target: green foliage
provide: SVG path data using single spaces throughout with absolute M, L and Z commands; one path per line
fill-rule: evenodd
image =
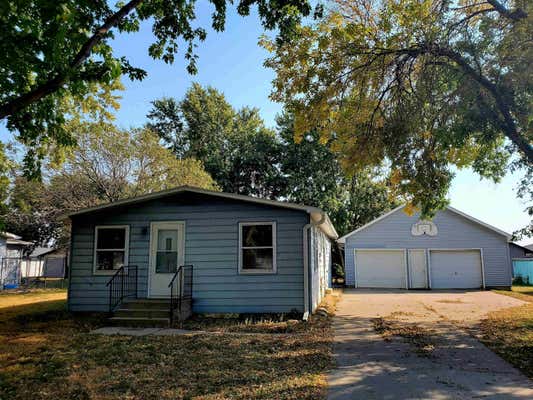
M 146 127 L 157 133 L 170 150 L 180 159 L 187 158 L 194 158 L 202 161 L 206 170 L 218 184 L 223 191 L 269 198 L 276 198 L 283 189 L 283 182 L 279 172 L 279 144 L 273 131 L 266 128 L 257 108 L 245 107 L 236 111 L 227 101 L 222 93 L 211 87 L 204 88 L 194 83 L 181 101 L 165 98 L 153 101 L 153 107 L 148 116 L 149 122 Z
M 285 113 L 277 118 L 277 135 L 265 127 L 257 109 L 245 107 L 237 111 L 228 103 L 223 94 L 210 87 L 204 88 L 194 83 L 181 101 L 167 98 L 155 100 L 148 116 L 149 122 L 146 127 L 155 131 L 172 152 L 180 159 L 187 157 L 199 159 L 223 191 L 274 199 L 281 199 L 322 208 L 328 213 L 340 233 L 346 233 L 371 220 L 396 204 L 384 180 L 378 178 L 382 171 L 378 169 L 366 169 L 349 178 L 336 159 L 337 155 L 328 147 L 328 143 L 321 143 L 318 131 L 310 131 L 299 140 L 295 140 L 294 119 L 290 113 Z
M 147 51 L 151 57 L 172 64 L 178 51 L 183 51 L 189 73 L 194 74 L 197 70 L 196 46 L 206 38 L 206 27 L 196 26 L 196 0 L 132 0 L 118 3 L 88 0 L 7 0 L 0 3 L 0 94 L 0 119 L 7 118 L 7 126 L 29 150 L 25 162 L 28 175 L 39 175 L 40 161 L 45 158 L 50 145 L 73 146 L 76 138 L 65 126 L 73 110 L 81 109 L 85 112 L 94 112 L 96 106 L 102 113 L 113 101 L 108 90 L 116 86 L 121 76 L 125 75 L 134 80 L 142 80 L 146 75 L 146 71 L 131 65 L 127 57 L 118 57 L 113 54 L 112 41 L 116 34 L 135 33 L 143 22 L 151 24 L 154 40 Z M 310 15 L 311 7 L 307 0 L 270 1 L 266 0 L 242 0 L 236 3 L 238 13 L 243 16 L 249 15 L 251 6 L 257 5 L 260 22 L 266 29 L 278 31 L 280 42 L 289 37 L 301 17 Z M 225 0 L 209 1 L 213 7 L 211 26 L 216 31 L 224 31 L 228 4 Z M 102 90 L 106 93 L 102 107 L 97 107 L 94 100 L 99 98 Z
M 277 72 L 272 98 L 283 103 L 295 113 L 295 132 L 298 139 L 315 129 L 323 143 L 330 143 L 348 173 L 386 164 L 390 171 L 391 184 L 404 199 L 421 209 L 423 216 L 429 217 L 447 204 L 446 195 L 452 177 L 451 166 L 462 168 L 470 167 L 482 176 L 497 181 L 505 174 L 510 154 L 514 154 L 529 166 L 533 160 L 532 99 L 533 78 L 532 67 L 533 3 L 523 0 L 509 1 L 502 5 L 496 1 L 479 2 L 464 0 L 457 3 L 443 0 L 388 0 L 379 2 L 367 0 L 337 0 L 325 18 L 318 23 L 300 27 L 295 41 L 280 45 L 265 38 L 261 43 L 274 54 L 265 64 Z
M 328 213 L 338 233 L 343 235 L 369 222 L 398 204 L 397 200 L 389 189 L 388 183 L 383 177 L 383 171 L 377 168 L 361 170 L 351 176 L 346 174 L 337 160 L 337 156 L 326 144 L 320 143 L 319 136 L 316 131 L 307 132 L 300 140 L 295 140 L 294 119 L 291 114 L 286 113 L 277 118 L 278 131 L 282 141 L 281 171 L 286 180 L 284 197 L 293 202 L 315 206 L 323 209 Z
M 28 179 L 18 172 L 13 181 L 4 215 L 7 230 L 20 235 L 38 245 L 47 245 L 51 240 L 61 243 L 67 241 L 68 230 L 58 218 L 68 212 L 130 197 L 167 189 L 182 185 L 188 185 L 217 190 L 217 186 L 198 160 L 190 159 L 177 160 L 170 151 L 159 145 L 159 138 L 151 131 L 144 129 L 129 131 L 121 130 L 108 123 L 70 122 L 69 129 L 75 131 L 78 138 L 78 144 L 64 155 L 65 161 L 58 165 L 50 163 L 45 170 L 45 179 L 41 181 Z

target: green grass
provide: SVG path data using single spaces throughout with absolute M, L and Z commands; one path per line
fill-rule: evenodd
M 502 357 L 521 370 L 529 377 L 533 379 L 533 286 L 513 286 L 511 291 L 494 291 L 498 293 L 513 297 L 528 302 L 524 305 L 497 311 L 490 313 L 487 319 L 481 323 L 480 327 L 482 336 L 481 340 L 490 348 Z
M 326 389 L 325 372 L 332 365 L 331 348 L 332 335 L 329 317 L 315 317 L 307 324 L 298 323 L 297 333 L 288 334 L 295 322 L 264 320 L 232 324 L 224 322 L 225 330 L 232 330 L 231 334 L 215 333 L 187 336 L 149 337 L 105 336 L 89 334 L 90 330 L 103 324 L 99 316 L 74 316 L 65 311 L 65 300 L 43 301 L 0 309 L 0 399 L 163 399 L 319 399 L 325 397 Z M 279 334 L 240 334 L 236 332 L 286 332 Z M 200 319 L 196 323 L 201 328 Z

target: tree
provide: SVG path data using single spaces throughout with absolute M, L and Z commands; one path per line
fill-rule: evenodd
M 128 131 L 120 130 L 111 124 L 79 122 L 70 124 L 69 129 L 75 130 L 79 140 L 76 148 L 70 148 L 61 164 L 48 163 L 43 181 L 28 179 L 19 172 L 15 176 L 8 199 L 4 217 L 6 229 L 40 245 L 65 241 L 66 229 L 59 217 L 73 211 L 83 208 L 184 185 L 190 185 L 215 190 L 219 189 L 208 173 L 204 170 L 200 161 L 192 159 L 177 160 L 170 151 L 159 145 L 159 139 L 153 132 L 143 129 Z
M 533 76 L 532 70 L 533 4 L 525 0 L 511 0 L 501 3 L 496 0 L 451 2 L 446 0 L 336 0 L 332 11 L 318 24 L 299 28 L 296 40 L 289 44 L 278 44 L 265 39 L 262 44 L 275 53 L 265 64 L 277 71 L 272 98 L 286 104 L 296 115 L 296 135 L 316 128 L 325 142 L 332 139 L 332 148 L 338 152 L 345 168 L 353 171 L 387 162 L 391 172 L 391 181 L 399 192 L 428 218 L 447 203 L 446 196 L 452 174 L 450 166 L 471 167 L 483 177 L 499 180 L 505 172 L 510 152 L 529 166 L 533 161 L 533 130 L 531 125 Z
M 72 145 L 74 140 L 66 135 L 65 124 L 68 113 L 64 106 L 64 100 L 70 97 L 77 102 L 92 96 L 103 86 L 113 85 L 123 73 L 131 79 L 144 79 L 146 71 L 131 65 L 126 57 L 117 57 L 113 54 L 112 41 L 116 34 L 136 32 L 143 21 L 151 23 L 155 40 L 148 50 L 151 57 L 171 64 L 183 42 L 188 73 L 195 73 L 197 56 L 194 51 L 198 44 L 206 38 L 206 28 L 192 26 L 196 16 L 196 2 L 192 0 L 132 0 L 118 3 L 113 7 L 110 2 L 99 0 L 39 0 L 35 1 L 7 0 L 0 3 L 0 54 L 0 119 L 7 118 L 7 129 L 17 132 L 21 141 L 26 145 L 34 147 L 49 140 L 65 145 Z M 237 12 L 243 16 L 249 15 L 251 6 L 256 5 L 262 25 L 267 29 L 278 29 L 281 40 L 289 35 L 301 16 L 308 16 L 312 10 L 307 0 L 285 0 L 278 2 L 263 0 L 240 0 L 237 5 Z M 212 28 L 216 31 L 221 31 L 225 28 L 227 1 L 213 1 Z M 31 163 L 27 167 L 39 168 Z
M 315 206 L 324 209 L 331 218 L 339 234 L 343 235 L 369 222 L 397 205 L 398 201 L 390 190 L 381 170 L 377 169 L 365 169 L 351 176 L 346 175 L 338 161 L 336 154 L 332 152 L 327 143 L 321 143 L 317 131 L 308 132 L 295 141 L 294 126 L 294 117 L 289 113 L 284 113 L 277 118 L 278 131 L 282 141 L 282 156 L 281 171 L 287 181 L 286 192 L 282 196 L 293 202 Z
M 149 122 L 146 127 L 156 132 L 178 159 L 193 158 L 202 161 L 206 170 L 214 179 L 223 191 L 275 199 L 284 189 L 284 184 L 279 172 L 280 154 L 279 143 L 273 131 L 266 128 L 257 108 L 245 107 L 237 111 L 228 103 L 224 95 L 212 87 L 204 88 L 195 82 L 181 101 L 169 98 L 158 99 L 152 102 L 153 107 L 148 115 Z

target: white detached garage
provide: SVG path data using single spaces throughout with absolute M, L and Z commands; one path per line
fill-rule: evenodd
M 510 235 L 451 207 L 438 213 L 432 221 L 420 221 L 418 214 L 411 216 L 406 214 L 401 206 L 364 226 L 340 238 L 338 242 L 344 245 L 345 255 L 346 285 L 361 288 L 446 289 L 469 289 L 491 287 L 507 287 L 511 285 L 511 266 L 508 247 Z

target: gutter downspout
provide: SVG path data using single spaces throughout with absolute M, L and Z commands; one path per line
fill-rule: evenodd
M 309 235 L 308 233 L 311 227 L 315 226 L 316 227 L 321 225 L 325 222 L 326 218 L 326 214 L 322 213 L 321 220 L 315 223 L 311 221 L 311 213 L 309 213 L 311 222 L 307 224 L 303 227 L 303 253 L 304 275 L 304 313 L 302 318 L 305 322 L 309 317 L 310 312 L 309 301 L 309 246 L 308 241 Z

